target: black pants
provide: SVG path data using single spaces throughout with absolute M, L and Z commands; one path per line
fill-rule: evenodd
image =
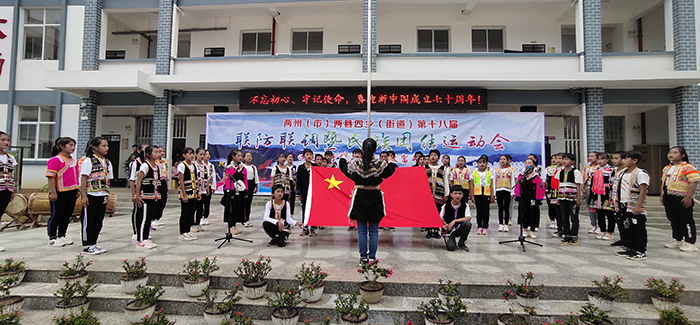
M 198 203 L 195 215 L 194 225 L 199 225 L 202 218 L 208 218 L 210 212 L 211 198 L 212 194 L 201 194 L 201 198 L 198 202 Z
M 489 216 L 490 200 L 490 196 L 482 195 L 474 195 L 477 213 L 476 217 L 477 221 L 477 228 L 488 228 L 489 224 Z
M 569 237 L 577 239 L 579 230 L 579 207 L 577 207 L 575 201 L 565 200 L 559 200 L 560 212 L 561 210 L 562 228 L 563 234 L 565 237 Z
M 552 222 L 556 222 L 556 221 L 561 218 L 556 216 L 560 215 L 560 209 L 557 203 L 551 203 L 551 199 L 547 199 L 548 207 L 548 216 L 550 221 Z
M 302 213 L 302 225 L 306 220 L 305 212 L 306 206 L 306 195 L 302 195 L 301 203 Z M 311 229 L 315 229 L 318 227 L 316 226 L 312 226 L 308 227 L 307 225 L 306 229 L 311 228 Z
M 57 238 L 66 236 L 67 228 L 70 222 L 77 198 L 78 189 L 74 190 L 57 193 L 57 200 L 53 202 L 50 202 L 51 208 L 51 215 L 47 223 L 47 228 L 49 239 L 52 240 Z M 7 191 L 1 191 L 11 194 L 11 192 Z M 9 195 L 8 199 L 7 203 L 9 203 Z
M 199 201 L 195 198 L 189 198 L 187 202 L 185 202 L 180 198 L 181 204 L 181 214 L 179 220 L 179 228 L 180 234 L 189 233 L 190 229 L 193 224 L 195 217 L 196 209 Z
M 692 200 L 689 209 L 682 206 L 681 201 L 684 197 L 672 195 L 664 195 L 663 198 L 666 215 L 671 224 L 673 238 L 679 241 L 684 241 L 691 244 L 696 244 L 696 226 L 693 217 L 693 207 L 694 203 Z
M 596 211 L 597 219 L 599 228 L 600 226 L 600 231 L 603 232 L 613 233 L 615 229 L 615 220 L 614 211 L 610 210 L 598 209 Z
M 159 202 L 158 207 L 158 211 L 154 220 L 160 220 L 162 217 L 167 203 L 168 189 L 167 180 L 161 180 L 161 183 L 158 189 L 158 190 L 161 195 L 161 199 L 157 202 Z
M 143 218 L 143 210 L 138 208 L 137 204 L 133 202 L 133 207 L 131 219 L 133 235 L 137 234 L 136 224 L 136 220 L 139 218 Z
M 248 186 L 247 195 L 245 199 L 245 206 L 244 204 L 245 212 L 245 222 L 249 222 L 250 218 L 252 203 L 254 195 L 254 190 L 256 185 L 254 180 L 248 180 Z
M 456 223 L 456 227 L 449 237 L 447 243 L 447 251 L 453 251 L 456 249 L 455 240 L 456 237 L 459 237 L 459 244 L 464 244 L 467 239 L 472 227 L 471 221 L 467 220 L 460 223 Z
M 93 196 L 88 194 L 88 206 L 82 209 L 81 214 L 81 223 L 82 229 L 81 231 L 82 243 L 84 247 L 98 244 L 96 243 L 102 228 L 108 199 L 108 196 Z
M 290 211 L 291 215 L 294 215 L 295 208 L 295 204 L 296 196 L 295 188 L 294 184 L 290 184 L 290 193 L 288 203 L 289 201 L 290 207 Z
M 280 247 L 286 246 L 286 241 L 289 236 L 289 233 L 284 231 L 280 231 L 277 224 L 269 222 L 264 222 L 263 227 L 267 235 L 272 239 L 274 243 Z M 289 229 L 289 225 L 285 222 L 285 228 Z
M 508 224 L 510 217 L 510 210 L 511 193 L 508 191 L 496 191 L 496 199 L 498 207 L 498 212 L 499 224 L 502 225 Z
M 3 214 L 9 204 L 11 200 L 12 194 L 13 192 L 6 190 L 0 190 L 0 216 Z
M 156 217 L 160 209 L 160 201 L 156 200 L 144 200 L 142 207 L 137 209 L 141 210 L 134 221 L 136 227 L 137 233 L 137 241 L 142 241 L 150 238 L 150 231 L 151 223 Z
M 522 226 L 524 230 L 530 230 L 534 231 L 539 225 L 539 205 L 531 205 L 531 200 L 523 200 L 522 198 L 518 204 L 518 212 L 519 216 L 518 221 Z
M 623 224 L 629 229 L 628 233 L 629 237 L 626 242 L 626 246 L 631 249 L 635 251 L 643 253 L 646 251 L 647 241 L 646 219 L 646 215 L 634 215 L 633 213 L 624 211 L 623 213 Z

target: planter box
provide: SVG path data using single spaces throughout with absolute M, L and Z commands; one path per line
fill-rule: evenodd
M 197 281 L 193 281 L 185 280 L 183 286 L 185 290 L 187 295 L 191 297 L 199 297 L 203 295 L 203 290 L 210 284 L 210 280 L 211 279 L 207 278 L 202 280 Z
M 121 283 L 121 286 L 125 294 L 132 294 L 136 292 L 139 285 L 142 286 L 146 286 L 147 283 L 149 278 L 148 275 L 143 278 L 137 279 L 126 279 L 122 278 L 120 279 Z
M 80 286 L 85 286 L 85 285 L 87 281 L 88 272 L 83 270 L 80 274 L 71 276 L 59 276 L 58 279 L 58 284 L 60 288 L 64 287 L 67 283 L 72 284 L 76 282 L 80 282 Z
M 20 271 L 4 273 L 0 274 L 0 281 L 1 281 L 8 277 L 13 276 L 17 276 L 17 281 L 12 285 L 9 287 L 15 287 L 19 285 L 22 281 L 26 274 L 26 270 L 22 270 Z
M 85 300 L 79 303 L 70 305 L 62 306 L 64 305 L 55 304 L 55 317 L 68 317 L 72 314 L 76 315 L 80 314 L 84 311 L 89 309 L 89 302 L 86 298 Z
M 273 311 L 271 316 L 272 320 L 272 323 L 276 325 L 296 325 L 298 321 L 299 315 L 299 311 L 296 307 L 295 309 L 294 307 L 292 315 L 286 316 L 282 316 L 278 315 L 278 309 L 274 310 Z
M 366 287 L 371 282 L 365 281 L 360 284 L 360 290 L 361 296 L 364 301 L 369 304 L 373 304 L 378 303 L 381 299 L 383 295 L 384 289 L 384 285 L 378 282 L 376 283 L 380 286 L 376 288 Z
M 341 324 L 344 325 L 368 325 L 368 314 L 365 312 L 363 316 L 358 320 L 352 320 L 345 317 L 347 316 L 342 315 L 341 318 Z
M 209 325 L 220 325 L 222 321 L 227 321 L 230 317 L 231 311 L 219 312 L 211 312 L 206 309 L 205 309 L 203 315 L 204 313 L 204 318 L 206 323 Z
M 651 299 L 653 304 L 659 311 L 664 310 L 672 310 L 676 307 L 680 307 L 680 301 L 677 301 L 666 298 L 658 297 L 652 295 Z
M 322 287 L 316 288 L 312 290 L 305 289 L 300 286 L 300 291 L 301 289 L 300 295 L 303 300 L 307 302 L 316 302 L 320 300 L 322 296 L 324 289 L 323 285 Z
M 246 284 L 245 282 L 243 285 L 244 293 L 247 298 L 253 300 L 262 298 L 265 294 L 267 287 L 267 282 L 265 279 L 265 281 L 258 283 Z
M 0 300 L 0 314 L 5 315 L 22 309 L 25 299 L 20 296 L 13 296 L 11 295 Z
M 151 316 L 155 312 L 156 306 L 155 304 L 136 307 L 134 305 L 136 301 L 131 301 L 126 305 L 125 312 L 125 317 L 130 323 L 134 324 L 141 323 L 142 319 L 147 315 Z

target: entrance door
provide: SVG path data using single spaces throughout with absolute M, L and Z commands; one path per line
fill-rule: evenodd
M 182 160 L 182 151 L 186 146 L 186 139 L 173 139 L 172 142 L 172 153 L 171 157 L 173 158 L 173 161 L 178 161 Z
M 105 157 L 111 162 L 114 175 L 113 178 L 115 182 L 119 177 L 119 173 L 121 169 L 120 152 L 121 139 L 121 135 L 115 134 L 107 134 L 101 136 L 108 141 L 109 149 L 108 153 Z
M 605 152 L 612 153 L 619 151 L 625 150 L 624 146 L 625 130 L 625 116 L 605 116 L 604 119 L 605 148 Z
M 577 167 L 580 168 L 583 166 L 585 161 L 584 156 L 581 155 L 581 137 L 579 117 L 577 116 L 564 116 L 564 132 L 565 148 L 565 152 L 574 154 L 577 159 Z

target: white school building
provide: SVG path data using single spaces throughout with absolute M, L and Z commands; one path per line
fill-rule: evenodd
M 110 157 L 120 178 L 126 178 L 121 166 L 131 152 L 133 143 L 151 143 L 164 146 L 170 155 L 186 146 L 198 147 L 204 144 L 206 113 L 211 112 L 259 111 L 307 110 L 328 113 L 350 111 L 342 107 L 262 106 L 246 108 L 246 90 L 307 92 L 340 91 L 366 86 L 368 41 L 372 86 L 420 93 L 421 89 L 478 89 L 487 92 L 487 103 L 479 110 L 449 107 L 433 103 L 392 108 L 386 110 L 468 114 L 475 111 L 504 112 L 536 111 L 544 113 L 547 153 L 570 151 L 585 160 L 585 152 L 642 149 L 654 163 L 664 163 L 668 146 L 684 145 L 695 163 L 700 162 L 700 118 L 697 85 L 700 81 L 697 45 L 700 1 L 686 0 L 258 0 L 0 0 L 0 126 L 11 135 L 13 146 L 23 147 L 23 188 L 40 188 L 46 183 L 45 168 L 55 137 L 68 136 L 78 139 L 78 152 L 82 152 L 89 137 L 106 136 L 110 142 Z

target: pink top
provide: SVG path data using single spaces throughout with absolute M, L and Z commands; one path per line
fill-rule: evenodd
M 536 195 L 535 199 L 538 200 L 543 200 L 545 196 L 545 188 L 542 180 L 538 175 L 533 178 L 533 182 L 536 188 Z M 518 197 L 520 197 L 520 179 L 522 178 L 522 174 L 521 173 L 518 177 L 516 185 L 514 189 L 514 195 Z
M 50 159 L 47 164 L 46 178 L 56 178 L 56 183 L 57 191 L 62 192 L 79 189 L 79 170 L 77 160 L 71 157 L 66 157 L 60 154 Z
M 247 191 L 248 190 L 247 175 L 247 171 L 242 163 L 237 166 L 232 163 L 226 167 L 229 167 L 224 171 L 225 175 L 224 190 L 231 190 L 235 189 L 234 184 L 236 180 L 242 180 L 245 185 Z

